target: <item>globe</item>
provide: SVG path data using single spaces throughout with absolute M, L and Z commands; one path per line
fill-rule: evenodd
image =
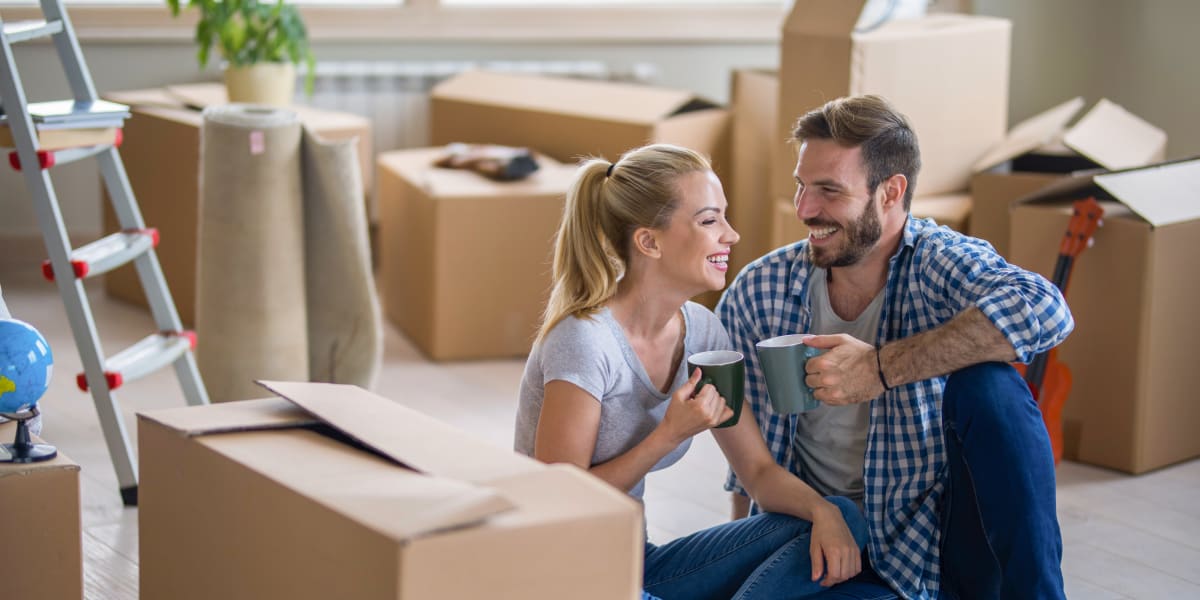
M 41 334 L 32 326 L 22 321 L 10 319 L 0 319 L 0 413 L 13 414 L 25 412 L 34 406 L 47 390 L 52 372 L 53 358 L 49 345 Z

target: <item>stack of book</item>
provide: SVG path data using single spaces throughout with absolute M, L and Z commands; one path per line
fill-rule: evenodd
M 79 102 L 71 100 L 31 103 L 27 106 L 37 135 L 39 149 L 47 150 L 115 143 L 125 119 L 129 117 L 129 108 L 124 105 L 102 100 L 91 102 Z M 7 117 L 0 106 L 0 147 L 11 147 L 15 145 L 11 131 L 7 123 Z

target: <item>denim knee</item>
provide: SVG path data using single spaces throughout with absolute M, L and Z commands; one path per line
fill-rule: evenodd
M 839 508 L 846 524 L 860 549 L 865 547 L 869 539 L 868 528 L 868 524 L 862 512 L 856 504 L 851 500 L 845 497 L 839 496 L 827 496 L 826 500 L 832 503 Z
M 988 362 L 969 366 L 950 374 L 946 382 L 943 399 L 943 418 L 948 424 L 952 422 L 965 423 L 983 419 L 987 420 L 1009 416 L 1024 403 L 1033 408 L 1033 401 L 1028 386 L 1011 365 L 999 362 Z

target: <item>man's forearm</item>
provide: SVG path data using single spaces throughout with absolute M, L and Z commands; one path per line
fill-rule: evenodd
M 880 349 L 879 362 L 886 383 L 890 387 L 947 374 L 968 366 L 984 362 L 999 361 L 1009 362 L 1015 359 L 1017 355 L 1012 345 L 1000 330 L 976 307 L 971 307 L 937 328 L 906 338 L 889 342 Z

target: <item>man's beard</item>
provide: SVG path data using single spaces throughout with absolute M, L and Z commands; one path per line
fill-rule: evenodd
M 857 263 L 869 252 L 882 236 L 881 223 L 875 209 L 876 200 L 873 193 L 871 199 L 858 219 L 844 227 L 837 223 L 818 219 L 805 220 L 805 225 L 811 229 L 831 226 L 841 228 L 840 233 L 844 235 L 844 240 L 839 248 L 829 248 L 817 247 L 811 243 L 807 245 L 810 258 L 816 266 L 827 269 L 833 267 L 846 267 Z

